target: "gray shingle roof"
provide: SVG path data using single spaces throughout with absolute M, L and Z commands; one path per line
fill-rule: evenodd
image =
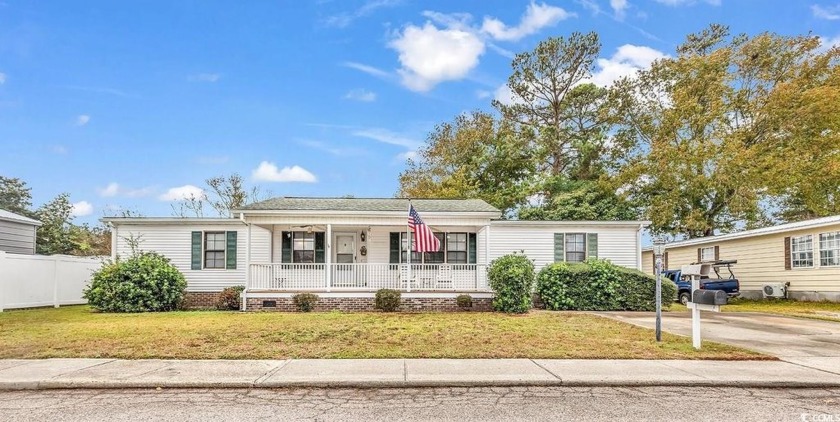
M 306 197 L 278 197 L 244 206 L 241 210 L 309 210 L 332 211 L 403 211 L 407 213 L 409 201 L 404 198 L 328 198 Z M 499 210 L 480 199 L 412 199 L 411 201 L 418 213 L 429 212 L 490 212 L 499 213 Z
M 1 209 L 0 210 L 0 220 L 13 221 L 23 223 L 28 223 L 28 224 L 40 226 L 42 224 L 39 221 L 17 214 Z

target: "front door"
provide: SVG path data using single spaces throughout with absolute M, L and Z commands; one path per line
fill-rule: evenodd
M 350 264 L 354 263 L 355 251 L 355 234 L 336 234 L 335 238 L 336 240 L 336 251 L 335 262 L 339 264 Z

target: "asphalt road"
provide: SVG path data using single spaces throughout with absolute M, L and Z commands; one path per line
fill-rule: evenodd
M 370 389 L 206 390 L 55 390 L 0 392 L 0 419 L 7 421 L 136 421 L 162 420 L 183 421 L 269 420 L 274 421 L 299 420 L 312 421 L 331 420 L 354 421 L 432 421 L 436 420 L 479 421 L 615 420 L 770 421 L 810 421 L 831 422 L 840 421 L 840 390 L 806 389 L 676 388 L 655 387 L 637 388 L 512 387 L 505 388 Z

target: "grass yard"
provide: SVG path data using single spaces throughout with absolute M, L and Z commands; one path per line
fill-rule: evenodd
M 758 312 L 782 315 L 824 320 L 840 322 L 840 303 L 834 302 L 812 302 L 785 300 L 749 300 L 736 298 L 727 305 L 722 307 L 722 312 Z M 671 311 L 688 311 L 686 307 L 679 304 L 676 304 L 671 307 Z
M 706 342 L 702 351 L 694 351 L 688 338 L 663 333 L 663 343 L 656 344 L 653 331 L 585 313 L 534 311 L 526 315 L 514 316 L 495 313 L 309 313 L 180 312 L 136 314 L 95 314 L 83 305 L 56 309 L 17 310 L 0 313 L 0 358 L 102 357 L 107 358 L 246 359 L 321 358 L 520 358 L 649 359 L 774 359 L 768 356 L 730 346 Z

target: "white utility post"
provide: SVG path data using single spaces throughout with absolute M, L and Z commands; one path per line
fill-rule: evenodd
M 655 307 L 656 312 L 655 335 L 657 342 L 661 342 L 662 322 L 662 314 L 661 291 L 663 258 L 665 247 L 664 239 L 660 236 L 654 237 L 653 248 L 655 259 L 655 271 L 656 275 L 655 290 Z

